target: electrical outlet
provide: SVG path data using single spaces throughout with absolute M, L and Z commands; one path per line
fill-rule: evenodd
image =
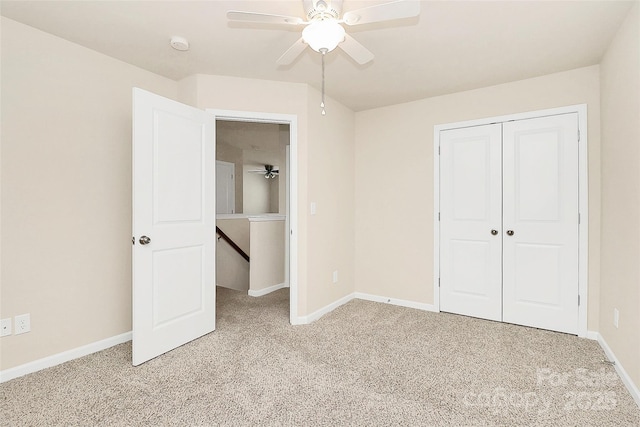
M 337 283 L 338 281 L 338 272 L 337 270 L 333 272 L 333 283 Z
M 1 319 L 0 322 L 0 337 L 11 335 L 12 331 L 12 320 L 11 318 L 7 318 L 5 319 Z
M 614 327 L 618 328 L 619 322 L 619 310 L 616 308 L 614 308 L 613 319 L 613 323 Z
M 30 315 L 28 312 L 27 314 L 19 315 L 20 316 L 15 316 L 15 335 L 26 333 L 30 331 Z

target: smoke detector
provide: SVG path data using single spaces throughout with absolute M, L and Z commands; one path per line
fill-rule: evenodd
M 189 49 L 189 43 L 187 39 L 182 37 L 177 36 L 173 36 L 170 41 L 170 43 L 171 47 L 179 51 L 188 51 Z

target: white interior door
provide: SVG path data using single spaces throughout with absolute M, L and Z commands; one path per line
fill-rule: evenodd
M 502 219 L 501 200 L 501 124 L 489 125 L 443 131 L 440 135 L 440 180 L 441 188 L 440 211 L 440 310 L 493 320 L 501 320 L 502 293 L 501 238 L 500 232 Z
M 216 161 L 216 213 L 225 214 L 231 214 L 235 213 L 235 164 L 233 163 L 221 161 Z
M 503 321 L 576 334 L 578 326 L 578 125 L 577 114 L 559 115 L 504 123 L 504 194 L 504 246 Z
M 215 124 L 213 115 L 136 88 L 133 92 L 133 314 L 133 364 L 137 365 L 214 330 L 215 322 Z

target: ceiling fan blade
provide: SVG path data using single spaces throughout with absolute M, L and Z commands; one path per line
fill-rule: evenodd
M 293 44 L 276 62 L 279 65 L 288 65 L 292 63 L 304 50 L 308 46 L 301 38 Z
M 392 2 L 368 7 L 345 13 L 342 20 L 348 25 L 356 25 L 372 23 L 393 20 L 418 16 L 420 13 L 420 2 L 412 0 L 400 0 Z
M 261 23 L 274 24 L 284 24 L 295 25 L 304 24 L 305 22 L 302 18 L 269 14 L 239 11 L 227 11 L 227 18 L 232 21 Z
M 374 54 L 357 41 L 347 34 L 345 34 L 345 40 L 338 45 L 342 50 L 350 56 L 357 62 L 362 65 L 367 63 L 374 59 Z

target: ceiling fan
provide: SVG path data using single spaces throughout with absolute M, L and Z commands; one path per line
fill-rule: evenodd
M 232 21 L 303 26 L 302 37 L 289 48 L 277 61 L 278 65 L 289 65 L 303 52 L 308 44 L 315 51 L 325 54 L 339 47 L 359 64 L 365 64 L 373 60 L 374 54 L 346 33 L 342 24 L 352 26 L 387 21 L 418 16 L 420 12 L 420 1 L 400 0 L 376 5 L 347 12 L 340 18 L 343 0 L 302 0 L 306 18 L 240 11 L 228 11 L 227 18 Z
M 279 175 L 279 170 L 277 166 L 269 165 L 264 165 L 264 168 L 260 169 L 248 170 L 249 173 L 258 173 L 263 174 L 265 179 L 272 179 Z

